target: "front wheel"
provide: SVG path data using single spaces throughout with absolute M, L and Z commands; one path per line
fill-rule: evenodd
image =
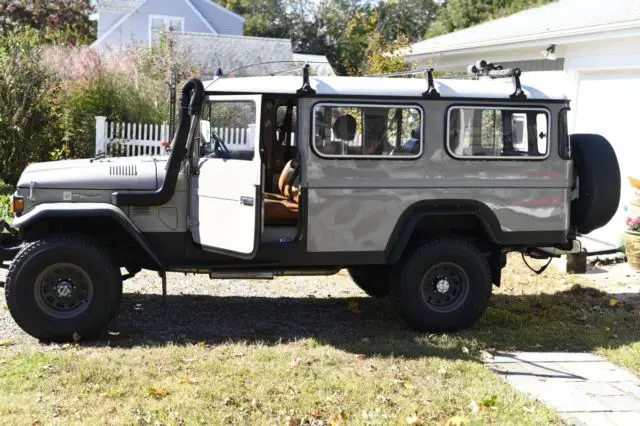
M 5 287 L 7 306 L 17 324 L 30 335 L 44 341 L 66 342 L 94 335 L 103 329 L 117 312 L 122 294 L 122 282 L 120 272 L 107 251 L 94 241 L 88 238 L 72 236 L 49 236 L 27 244 L 16 257 L 8 272 Z
M 490 269 L 486 258 L 471 244 L 463 240 L 452 238 L 448 238 L 426 243 L 413 251 L 400 266 L 397 293 L 400 313 L 410 326 L 420 331 L 452 331 L 468 327 L 477 321 L 486 309 L 492 289 Z

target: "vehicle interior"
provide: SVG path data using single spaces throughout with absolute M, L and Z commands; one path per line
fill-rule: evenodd
M 264 169 L 264 205 L 263 216 L 264 229 L 262 241 L 267 242 L 288 242 L 294 240 L 298 233 L 300 222 L 299 218 L 300 186 L 300 169 L 301 165 L 295 132 L 297 122 L 295 98 L 263 99 L 262 128 L 260 151 Z

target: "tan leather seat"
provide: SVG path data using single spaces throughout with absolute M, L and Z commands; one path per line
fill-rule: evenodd
M 265 222 L 274 221 L 279 221 L 296 220 L 298 216 L 299 182 L 299 170 L 297 170 L 298 163 L 291 159 L 285 166 L 279 177 L 278 186 L 281 194 L 267 193 L 264 194 L 264 208 Z

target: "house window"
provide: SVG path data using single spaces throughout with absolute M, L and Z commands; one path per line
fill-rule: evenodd
M 159 15 L 150 15 L 149 18 L 149 40 L 151 45 L 153 38 L 153 33 L 157 31 L 176 32 L 184 32 L 184 17 L 179 17 Z
M 421 155 L 423 144 L 423 124 L 422 110 L 416 106 L 394 105 L 356 105 L 334 104 L 317 104 L 314 109 L 314 136 L 313 145 L 316 152 L 320 157 L 341 158 L 387 158 L 392 159 L 415 158 Z
M 549 116 L 547 110 L 479 107 L 454 107 L 449 110 L 448 121 L 448 150 L 451 155 L 458 158 L 464 158 L 473 157 L 485 159 L 538 159 L 546 157 L 548 153 Z

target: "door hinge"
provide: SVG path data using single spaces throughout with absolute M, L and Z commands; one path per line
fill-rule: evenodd
M 244 196 L 240 198 L 240 203 L 245 206 L 254 206 L 254 198 L 250 197 L 244 197 Z

